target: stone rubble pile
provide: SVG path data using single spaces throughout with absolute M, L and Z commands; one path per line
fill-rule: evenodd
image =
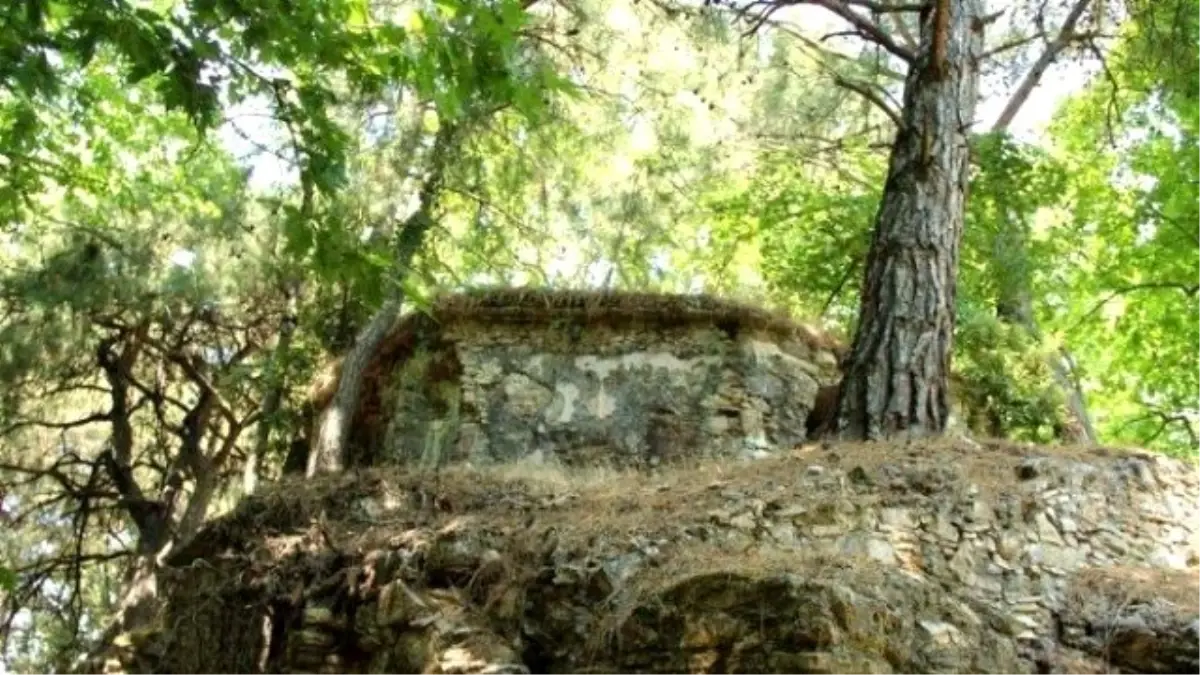
M 705 482 L 664 472 L 661 485 L 616 490 L 606 516 L 582 491 L 508 491 L 486 498 L 430 494 L 417 478 L 377 479 L 377 486 L 348 502 L 339 487 L 310 514 L 284 509 L 291 521 L 270 521 L 265 537 L 179 567 L 161 625 L 192 627 L 126 641 L 107 667 L 110 672 L 607 672 L 1194 672 L 1197 668 L 1197 477 L 1191 465 L 1155 456 L 1088 458 L 1031 454 L 994 461 L 992 472 L 980 472 L 979 455 L 916 447 L 912 457 L 871 461 L 836 447 L 744 463 L 742 468 L 769 467 L 752 480 L 732 467 L 725 477 Z M 1173 573 L 1183 590 L 1145 582 L 1134 592 L 1136 574 Z M 365 537 L 352 547 L 330 542 L 353 531 Z M 1105 583 L 1087 580 L 1103 571 Z

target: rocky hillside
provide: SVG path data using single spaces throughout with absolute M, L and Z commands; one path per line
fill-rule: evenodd
M 567 470 L 527 463 L 486 469 L 450 468 L 436 473 L 379 468 L 305 483 L 290 481 L 241 505 L 173 559 L 164 590 L 169 601 L 151 629 L 121 637 L 95 669 L 131 672 L 871 672 L 1197 672 L 1197 467 L 1156 456 L 943 441 L 900 445 L 811 445 L 770 457 L 731 463 L 706 462 L 652 471 Z

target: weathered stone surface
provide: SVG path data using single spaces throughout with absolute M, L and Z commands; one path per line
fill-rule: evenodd
M 823 372 L 810 360 L 786 352 L 780 345 L 748 337 L 734 339 L 717 330 L 693 328 L 642 334 L 599 333 L 582 339 L 568 351 L 548 352 L 531 347 L 546 342 L 546 337 L 527 327 L 516 340 L 509 332 L 474 327 L 470 330 L 448 330 L 437 354 L 418 354 L 396 372 L 386 444 L 387 460 L 402 463 L 507 462 L 537 454 L 543 460 L 581 466 L 606 462 L 626 466 L 652 466 L 689 456 L 733 456 L 775 448 L 788 448 L 804 440 L 807 415 Z M 438 388 L 425 387 L 429 363 L 439 360 L 456 362 L 458 375 Z
M 620 630 L 621 653 L 607 670 L 642 672 L 690 672 L 700 667 L 704 672 L 1007 672 L 1027 672 L 1013 640 L 991 633 L 976 613 L 935 586 L 891 570 L 834 568 L 819 575 L 782 574 L 759 577 L 720 573 L 692 577 L 638 604 Z M 583 655 L 569 655 L 555 670 L 575 671 L 584 665 Z
M 654 472 L 547 474 L 530 464 L 491 469 L 379 470 L 263 493 L 210 527 L 172 562 L 162 626 L 190 626 L 142 636 L 116 651 L 117 667 L 142 672 L 632 672 L 1195 672 L 1197 667 L 1196 542 L 1184 533 L 1195 523 L 1200 484 L 1188 465 L 1143 458 L 1032 454 L 1015 446 L 986 445 L 975 450 L 942 441 L 908 446 L 850 445 Z M 1137 460 L 1151 466 L 1153 481 L 1138 481 Z M 1021 479 L 1020 467 L 1036 466 L 1036 475 Z M 869 480 L 850 480 L 850 471 L 862 471 Z
M 803 440 L 805 423 L 818 384 L 831 384 L 838 376 L 838 356 L 845 347 L 821 330 L 766 309 L 708 296 L 562 289 L 490 288 L 441 295 L 425 311 L 408 313 L 385 338 L 367 364 L 351 433 L 349 466 L 477 464 L 510 461 L 528 456 L 571 464 L 659 465 L 677 458 L 708 455 L 760 457 Z M 330 403 L 341 360 L 327 368 L 308 393 L 308 403 L 318 411 Z

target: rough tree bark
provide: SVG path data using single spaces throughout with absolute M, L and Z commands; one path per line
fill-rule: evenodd
M 446 169 L 458 137 L 458 124 L 446 123 L 439 129 L 430 152 L 429 171 L 420 191 L 418 208 L 402 225 L 398 234 L 394 262 L 394 291 L 357 337 L 353 346 L 343 361 L 337 389 L 331 401 L 320 414 L 316 433 L 309 455 L 306 475 L 310 477 L 323 473 L 335 473 L 344 470 L 351 423 L 357 410 L 364 371 L 374 353 L 400 317 L 403 302 L 402 283 L 408 275 L 412 260 L 422 246 L 426 233 L 434 225 L 433 211 L 442 186 Z
M 838 400 L 837 432 L 844 438 L 875 439 L 942 434 L 950 411 L 948 381 L 955 320 L 956 278 L 968 180 L 968 132 L 973 121 L 985 21 L 980 0 L 938 0 L 921 14 L 920 48 L 911 63 L 905 85 L 902 121 L 892 148 L 889 171 L 868 254 L 858 324 L 851 349 L 843 363 L 844 376 Z

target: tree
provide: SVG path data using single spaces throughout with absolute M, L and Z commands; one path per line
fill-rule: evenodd
M 357 409 L 363 372 L 369 361 L 398 318 L 407 295 L 412 287 L 411 268 L 437 218 L 435 211 L 450 164 L 455 160 L 461 139 L 498 112 L 511 107 L 535 120 L 546 104 L 544 97 L 565 87 L 536 52 L 528 49 L 517 39 L 533 0 L 510 4 L 507 12 L 476 8 L 456 16 L 449 31 L 472 29 L 482 16 L 491 20 L 491 30 L 482 32 L 473 47 L 464 56 L 463 90 L 451 99 L 453 104 L 436 106 L 437 126 L 428 155 L 426 174 L 419 189 L 417 209 L 397 228 L 391 257 L 392 275 L 384 304 L 361 331 L 340 366 L 337 390 L 321 414 L 307 464 L 306 475 L 341 471 L 346 465 L 350 427 Z M 516 61 L 515 66 L 504 65 Z
M 996 258 L 992 265 L 1001 279 L 996 309 L 997 318 L 1024 330 L 1032 340 L 1042 339 L 1033 308 L 1028 247 L 1028 223 L 1017 214 L 1006 210 L 1002 226 L 995 239 Z M 1096 4 L 1093 0 L 1076 0 L 1069 10 L 1056 35 L 1049 39 L 1042 53 L 1027 72 L 991 129 L 993 135 L 1005 135 L 1016 116 L 1051 65 L 1073 46 L 1095 38 L 1095 34 L 1079 31 L 1078 26 L 1089 6 Z M 1072 361 L 1070 354 L 1063 346 L 1058 352 L 1049 356 L 1047 362 L 1053 376 L 1053 381 L 1066 403 L 1068 423 L 1061 425 L 1063 437 L 1076 442 L 1095 444 L 1097 438 L 1084 393 L 1073 378 L 1069 365 Z
M 1102 438 L 1194 453 L 1196 372 L 1196 212 L 1194 31 L 1170 3 L 1135 4 L 1090 88 L 1063 106 L 1045 143 L 944 125 L 959 51 L 948 50 L 945 80 L 930 75 L 938 18 L 910 4 L 814 1 L 855 33 L 820 39 L 765 10 L 643 2 L 503 3 L 293 3 L 295 21 L 267 2 L 172 14 L 167 2 L 131 8 L 56 0 L 46 18 L 0 36 L 0 47 L 21 46 L 0 69 L 0 187 L 15 195 L 0 248 L 0 591 L 9 670 L 46 670 L 122 615 L 121 605 L 152 607 L 156 565 L 205 521 L 294 463 L 306 378 L 335 355 L 366 356 L 402 309 L 420 312 L 420 298 L 440 289 L 497 283 L 710 291 L 768 299 L 849 329 L 862 308 L 881 309 L 860 337 L 859 379 L 890 377 L 918 345 L 935 365 L 952 324 L 956 390 L 978 394 L 984 426 L 1023 440 L 1051 442 L 1048 354 L 1070 345 L 1070 376 L 1086 394 Z M 273 118 L 271 132 L 245 130 L 246 142 L 278 156 L 292 183 L 256 191 L 185 105 L 172 107 L 166 92 L 211 85 L 224 132 L 248 118 L 251 98 Z M 1037 63 L 1078 2 L 1020 6 L 990 26 L 979 86 L 1011 63 Z M 1110 17 L 1090 2 L 1058 59 L 1108 48 Z M 353 463 L 344 434 L 358 387 L 353 366 L 342 387 L 325 470 Z M 151 42 L 110 44 L 98 29 L 98 51 L 85 69 L 72 44 L 89 21 Z M 919 274 L 944 284 L 926 306 L 896 305 L 887 294 Z M 1041 341 L 996 313 L 1026 292 Z M 970 201 L 956 226 L 963 155 L 943 137 L 971 144 Z M 191 48 L 215 81 L 162 61 L 155 50 L 185 57 Z M 882 405 L 895 407 L 932 376 L 917 369 Z M 914 227 L 939 224 L 939 248 L 912 247 Z M 908 162 L 927 148 L 913 120 L 935 132 L 927 167 Z M 37 66 L 44 45 L 60 44 L 61 57 Z M 910 433 L 885 409 L 882 432 Z M 747 19 L 764 45 L 738 39 Z M 914 219 L 915 204 L 928 204 L 938 220 Z M 960 226 L 959 269 L 947 262 Z M 1007 277 L 1007 259 L 1023 260 L 1023 274 Z M 936 433 L 934 415 L 926 413 L 921 433 Z
M 844 436 L 875 439 L 903 434 L 918 435 L 941 433 L 949 414 L 948 378 L 955 320 L 955 287 L 968 175 L 968 133 L 973 120 L 986 19 L 981 4 L 967 0 L 939 0 L 922 10 L 919 23 L 920 41 L 915 50 L 901 45 L 850 3 L 832 2 L 819 3 L 849 23 L 858 34 L 868 37 L 907 64 L 902 111 L 891 114 L 898 126 L 866 263 L 857 330 L 849 353 L 843 364 L 844 376 L 839 394 L 837 429 Z M 771 10 L 758 16 L 760 24 L 768 18 Z
M 947 418 L 946 380 L 953 343 L 957 267 L 967 186 L 967 156 L 956 153 L 969 144 L 978 77 L 991 58 L 1013 50 L 1041 49 L 997 122 L 996 131 L 1002 133 L 1051 65 L 1076 44 L 1100 54 L 1095 42 L 1105 25 L 1103 4 L 1082 0 L 1069 4 L 1056 32 L 1046 30 L 1047 6 L 1013 8 L 1011 23 L 1036 26 L 1036 30 L 1018 31 L 984 52 L 982 30 L 1005 13 L 986 16 L 981 5 L 937 0 L 922 7 L 914 39 L 907 16 L 916 8 L 885 3 L 815 2 L 851 25 L 850 34 L 862 37 L 905 64 L 907 71 L 901 110 L 892 110 L 884 90 L 835 74 L 834 83 L 857 92 L 888 115 L 898 128 L 866 266 L 858 322 L 839 400 L 838 428 L 844 436 L 878 438 L 899 434 L 918 435 L 941 433 Z M 1010 318 L 1029 315 L 1025 282 L 1018 275 L 1003 291 L 1001 306 Z M 951 84 L 972 87 L 951 105 L 960 115 L 941 115 L 929 104 L 949 74 Z M 772 22 L 772 15 L 783 7 L 803 3 L 756 3 L 733 9 L 738 16 L 751 18 L 751 30 Z M 1086 431 L 1087 413 L 1081 397 L 1057 361 L 1053 364 L 1059 383 L 1070 395 L 1072 409 Z M 999 248 L 1022 251 L 1018 225 L 1000 239 L 1010 243 Z M 1020 326 L 1037 337 L 1034 321 L 1019 319 Z M 1091 24 L 1088 30 L 1078 29 L 1090 9 Z M 1038 37 L 1045 38 L 1045 46 L 1036 47 Z
M 435 223 L 436 200 L 440 194 L 448 164 L 454 156 L 460 130 L 457 122 L 442 122 L 430 151 L 428 174 L 421 188 L 417 210 L 401 225 L 397 238 L 394 259 L 397 291 L 393 292 L 356 338 L 354 344 L 341 364 L 337 388 L 332 399 L 322 412 L 308 460 L 306 474 L 311 477 L 320 473 L 339 472 L 345 468 L 351 422 L 357 409 L 364 370 L 380 345 L 400 316 L 404 295 L 403 291 L 414 259 L 424 242 L 425 236 Z
M 35 2 L 0 10 L 5 58 L 0 74 L 0 190 L 4 194 L 5 257 L 0 334 L 0 376 L 5 384 L 0 416 L 0 484 L 16 538 L 4 537 L 4 569 L 16 572 L 12 593 L 3 592 L 3 636 L 50 633 L 21 629 L 22 612 L 57 613 L 71 650 L 96 633 L 96 619 L 116 614 L 113 630 L 135 627 L 153 607 L 157 570 L 235 490 L 230 476 L 246 473 L 251 487 L 273 452 L 272 436 L 288 397 L 284 367 L 315 342 L 306 324 L 269 346 L 274 332 L 310 315 L 306 293 L 354 262 L 354 279 L 378 274 L 377 246 L 351 247 L 367 222 L 348 213 L 340 194 L 356 139 L 339 115 L 347 108 L 362 110 L 398 91 L 418 97 L 445 122 L 458 117 L 464 101 L 485 101 L 521 112 L 537 109 L 555 86 L 554 74 L 519 54 L 520 2 L 422 8 L 407 14 L 375 12 L 365 2 L 293 3 L 289 9 L 269 3 L 200 3 L 178 14 L 168 2 L 137 9 L 121 3 Z M 279 154 L 299 172 L 299 186 L 247 204 L 244 175 L 205 136 L 231 106 L 253 97 L 262 97 L 288 139 Z M 116 570 L 122 592 L 92 594 L 93 581 Z M 22 546 L 23 537 L 41 525 L 46 535 L 45 547 Z M 170 256 L 190 253 L 194 262 L 176 265 Z M 244 433 L 257 424 L 259 434 L 248 448 Z M 421 244 L 410 236 L 401 249 Z
M 0 288 L 0 376 L 6 392 L 0 408 L 0 469 L 13 515 L 7 526 L 19 537 L 36 531 L 40 544 L 9 550 L 19 579 L 4 600 L 0 628 L 7 642 L 22 609 L 50 609 L 61 602 L 64 642 L 76 649 L 89 631 L 88 586 L 97 577 L 117 576 L 123 591 L 102 598 L 120 614 L 120 622 L 137 621 L 153 600 L 157 567 L 162 557 L 190 540 L 225 494 L 226 478 L 241 451 L 240 439 L 258 418 L 256 407 L 248 404 L 256 358 L 282 307 L 265 282 L 270 264 L 257 255 L 263 241 L 241 230 L 248 208 L 244 175 L 222 152 L 201 148 L 190 162 L 161 151 L 161 139 L 187 140 L 191 135 L 182 116 L 148 114 L 126 100 L 110 69 L 94 62 L 87 73 L 87 87 L 109 95 L 87 117 L 105 132 L 93 135 L 94 164 L 77 175 L 75 189 L 30 211 L 30 226 L 10 236 Z M 189 266 L 173 263 L 170 256 L 182 247 L 195 255 Z M 72 133 L 65 125 L 45 133 Z
M 941 433 L 949 416 L 948 380 L 955 319 L 955 287 L 966 195 L 969 148 L 967 134 L 977 99 L 977 60 L 982 56 L 984 20 L 981 3 L 964 0 L 939 0 L 933 10 L 925 13 L 920 28 L 922 47 L 910 64 L 898 131 L 866 264 L 858 326 L 846 361 L 838 404 L 837 431 L 844 436 L 875 439 L 904 434 L 916 436 Z
M 1134 3 L 1103 70 L 1084 91 L 1065 104 L 1054 121 L 1054 156 L 1066 166 L 1069 178 L 1063 192 L 1065 247 L 1070 259 L 1051 281 L 1056 289 L 1077 301 L 1040 307 L 1039 321 L 1070 341 L 1092 387 L 1098 428 L 1110 439 L 1194 456 L 1197 451 L 1197 345 L 1198 298 L 1195 271 L 1200 262 L 1200 248 L 1196 236 L 1198 171 L 1194 158 L 1200 146 L 1200 118 L 1197 88 L 1200 66 L 1194 47 L 1199 36 L 1195 0 L 1160 3 Z

